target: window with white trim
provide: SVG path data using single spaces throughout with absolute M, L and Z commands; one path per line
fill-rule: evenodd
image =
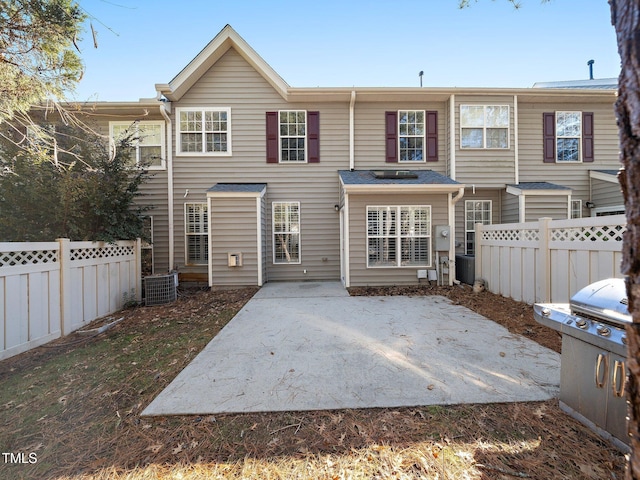
M 110 137 L 112 141 L 116 142 L 129 135 L 131 139 L 131 165 L 141 165 L 151 169 L 166 169 L 165 142 L 165 123 L 162 121 L 137 121 L 132 123 L 128 122 L 110 122 Z
M 431 267 L 431 206 L 367 206 L 367 268 L 384 267 Z
M 280 163 L 295 162 L 306 162 L 307 122 L 307 111 L 279 111 L 280 145 Z
M 460 148 L 465 149 L 509 149 L 509 105 L 460 105 Z
M 492 200 L 465 200 L 465 253 L 468 255 L 475 255 L 475 225 L 478 223 L 485 225 L 490 225 L 492 222 Z
M 577 219 L 582 218 L 582 201 L 581 199 L 573 200 L 572 198 L 571 203 L 571 219 Z
M 273 264 L 298 264 L 301 262 L 300 249 L 300 202 L 273 202 L 272 207 L 273 259 Z
M 557 154 L 556 159 L 557 162 L 581 162 L 582 126 L 582 112 L 568 112 L 558 111 L 556 114 L 556 150 Z
M 177 130 L 177 155 L 231 155 L 231 108 L 212 107 L 195 109 L 189 108 L 177 108 L 176 113 L 178 121 Z
M 206 203 L 185 203 L 185 261 L 187 265 L 200 265 L 207 264 L 208 260 L 208 209 Z
M 424 154 L 425 136 L 425 111 L 406 111 L 400 110 L 398 113 L 398 133 L 399 155 L 399 162 L 425 162 Z

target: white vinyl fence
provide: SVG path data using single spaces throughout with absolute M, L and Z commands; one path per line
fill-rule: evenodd
M 141 294 L 140 241 L 122 241 L 112 244 L 101 242 L 72 242 L 67 239 L 60 239 L 54 242 L 18 242 L 0 243 L 0 360 L 4 359 L 43 344 L 80 328 L 98 318 L 121 309 L 127 299 L 139 299 Z
M 622 255 L 622 236 L 626 228 L 626 215 L 616 215 L 566 220 L 552 220 L 546 217 L 535 222 L 514 224 L 476 225 L 476 236 L 475 277 L 485 279 L 487 290 L 526 303 L 544 302 L 567 303 L 578 290 L 593 282 L 612 277 L 622 277 L 620 266 Z

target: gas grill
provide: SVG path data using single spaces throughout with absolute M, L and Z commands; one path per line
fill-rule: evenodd
M 593 283 L 578 291 L 571 299 L 569 304 L 534 304 L 534 316 L 538 322 L 560 332 L 562 336 L 560 395 L 560 408 L 615 444 L 619 448 L 628 452 L 629 440 L 626 423 L 627 407 L 625 393 L 627 374 L 625 364 L 627 353 L 625 328 L 632 321 L 628 311 L 625 283 L 623 279 L 613 278 Z

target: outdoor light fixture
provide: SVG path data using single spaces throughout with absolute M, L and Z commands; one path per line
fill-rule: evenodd
M 340 206 L 338 204 L 334 205 L 334 207 L 335 211 L 339 211 L 340 210 Z
M 595 207 L 595 204 L 593 202 L 589 201 L 585 202 L 585 204 L 586 208 L 591 209 Z

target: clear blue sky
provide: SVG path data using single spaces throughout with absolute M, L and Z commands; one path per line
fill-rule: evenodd
M 253 0 L 78 0 L 88 14 L 97 33 L 98 49 L 94 48 L 89 23 L 81 47 L 86 70 L 74 98 L 78 100 L 123 101 L 155 96 L 155 83 L 168 83 L 226 24 L 230 25 L 293 87 L 419 86 L 418 72 L 424 70 L 423 86 L 450 87 L 529 87 L 536 81 L 588 79 L 587 60 L 594 59 L 594 77 L 599 78 L 618 77 L 620 63 L 607 0 L 552 0 L 545 4 L 538 0 L 521 0 L 523 8 L 516 10 L 505 0 L 479 0 L 469 8 L 460 11 L 457 0 L 356 1 L 352 0 Z

